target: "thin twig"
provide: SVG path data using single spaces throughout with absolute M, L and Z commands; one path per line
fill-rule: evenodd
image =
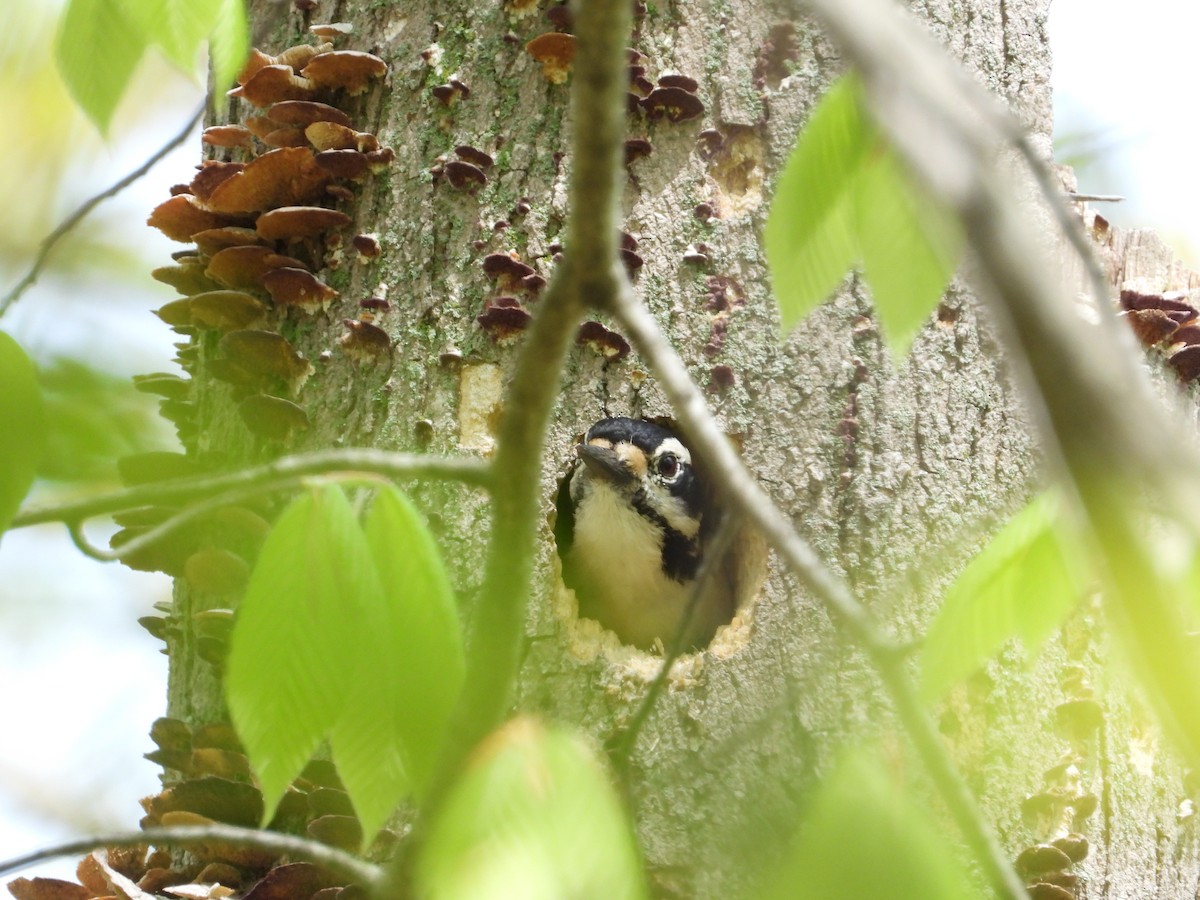
M 665 688 L 671 667 L 687 647 L 686 638 L 691 620 L 705 595 L 716 587 L 713 583 L 714 576 L 724 564 L 738 529 L 740 518 L 728 511 L 724 511 L 716 531 L 705 547 L 703 559 L 689 594 L 684 614 L 666 651 L 659 670 L 628 725 L 608 745 L 609 758 L 618 773 L 626 773 L 630 757 L 639 735 Z
M 318 451 L 286 457 L 258 467 L 222 474 L 175 479 L 147 484 L 94 497 L 22 511 L 13 520 L 12 529 L 49 522 L 78 523 L 96 516 L 146 506 L 179 505 L 225 493 L 244 490 L 260 491 L 274 489 L 273 485 L 293 483 L 298 477 L 340 472 L 369 473 L 397 480 L 425 479 L 458 481 L 478 487 L 489 487 L 491 480 L 490 468 L 480 460 L 468 458 L 444 458 L 357 448 Z
M 707 470 L 720 473 L 715 485 L 724 504 L 758 527 L 788 567 L 833 614 L 868 655 L 892 700 L 895 712 L 981 867 L 1000 896 L 1014 900 L 1027 897 L 1025 889 L 959 773 L 910 680 L 901 655 L 842 581 L 823 564 L 755 480 L 721 432 L 698 387 L 648 311 L 629 290 L 621 293 L 611 309 L 643 360 L 647 363 L 670 401 L 690 447 L 704 462 Z
M 125 847 L 145 845 L 185 847 L 207 844 L 218 844 L 262 850 L 269 853 L 311 863 L 361 886 L 374 893 L 382 879 L 381 869 L 334 847 L 309 839 L 267 831 L 220 824 L 167 828 L 151 828 L 134 832 L 123 832 L 80 839 L 56 845 L 0 862 L 0 877 L 54 858 L 84 853 L 107 847 Z
M 1064 195 L 1073 202 L 1122 202 L 1126 199 L 1124 196 L 1116 195 L 1084 193 L 1076 192 L 1068 192 Z
M 55 246 L 65 237 L 100 203 L 117 195 L 145 175 L 168 154 L 183 143 L 202 119 L 206 106 L 203 103 L 182 129 L 143 163 L 140 167 L 119 180 L 105 190 L 93 196 L 84 202 L 41 241 L 38 253 L 26 274 L 10 291 L 0 298 L 0 317 L 30 288 L 35 284 Z

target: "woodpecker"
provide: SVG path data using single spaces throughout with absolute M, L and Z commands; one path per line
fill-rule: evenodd
M 672 431 L 647 420 L 608 417 L 593 424 L 576 448 L 577 461 L 559 493 L 556 535 L 566 584 L 577 592 L 582 617 L 594 618 L 625 641 L 648 650 L 657 643 L 668 647 L 681 627 L 685 628 L 685 646 L 695 648 L 708 642 L 718 626 L 732 619 L 732 591 L 719 584 L 707 589 L 686 625 L 682 625 L 708 537 L 718 516 L 694 467 L 690 451 Z

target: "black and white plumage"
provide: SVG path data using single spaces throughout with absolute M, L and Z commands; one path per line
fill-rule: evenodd
M 681 626 L 714 517 L 704 485 L 694 467 L 689 449 L 672 431 L 650 421 L 627 418 L 610 418 L 594 423 L 576 449 L 579 459 L 559 495 L 556 533 L 566 584 L 576 591 L 582 616 L 595 619 L 627 642 L 647 649 L 658 642 L 668 646 Z M 729 591 L 708 590 L 686 626 L 685 645 L 693 647 L 707 643 L 718 626 L 731 618 Z

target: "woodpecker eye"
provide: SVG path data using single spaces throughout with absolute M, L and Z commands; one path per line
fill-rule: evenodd
M 679 469 L 679 459 L 673 454 L 668 453 L 659 458 L 656 465 L 657 471 L 659 475 L 666 479 L 671 479 L 677 476 Z

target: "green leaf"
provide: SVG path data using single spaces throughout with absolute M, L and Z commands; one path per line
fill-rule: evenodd
M 858 79 L 848 74 L 830 88 L 811 115 L 779 179 L 763 237 L 784 335 L 830 295 L 851 268 L 861 262 L 895 358 L 903 358 L 914 334 L 935 307 L 955 269 L 962 242 L 957 222 L 945 209 L 921 190 L 863 112 Z
M 4 436 L 0 443 L 0 534 L 7 529 L 33 482 L 43 453 L 45 441 L 45 417 L 42 396 L 34 366 L 16 341 L 7 334 L 0 332 L 0 431 Z
M 928 802 L 914 798 L 892 777 L 877 756 L 860 750 L 848 755 L 819 785 L 786 860 L 760 900 L 862 900 L 866 898 L 887 898 L 891 900 L 963 900 L 984 895 L 973 883 L 945 836 L 945 826 L 929 817 Z
M 232 87 L 248 55 L 250 39 L 244 0 L 220 0 L 220 9 L 209 43 L 211 72 L 214 88 L 214 99 L 218 109 L 223 109 L 227 99 L 224 89 Z
M 338 486 L 328 485 L 302 494 L 282 514 L 264 543 L 237 615 L 226 668 L 225 688 L 230 714 L 262 787 L 267 821 L 287 788 L 343 714 L 347 697 L 360 686 L 353 684 L 365 623 L 374 623 L 382 602 L 380 585 L 352 508 Z
M 433 900 L 557 900 L 568 897 L 578 900 L 631 900 L 648 897 L 631 825 L 602 766 L 588 747 L 566 730 L 523 718 L 508 723 L 484 741 L 458 782 L 453 785 L 431 829 L 417 865 L 418 895 Z
M 871 145 L 871 131 L 860 110 L 857 80 L 848 75 L 830 87 L 811 115 L 779 179 L 764 232 L 764 246 L 780 311 L 782 332 L 786 334 L 833 291 L 860 257 L 854 218 L 855 180 Z
M 216 27 L 224 0 L 122 0 L 129 17 L 145 36 L 147 43 L 161 48 L 167 59 L 184 71 L 190 73 L 195 72 L 200 46 Z
M 364 528 L 369 548 L 384 588 L 375 620 L 362 636 L 361 672 L 331 739 L 333 756 L 369 842 L 406 794 L 424 788 L 437 762 L 449 719 L 463 682 L 465 665 L 454 593 L 437 546 L 422 516 L 404 493 L 390 485 L 380 491 L 369 512 Z
M 876 310 L 894 359 L 898 362 L 906 356 L 913 337 L 929 317 L 953 276 L 962 248 L 962 236 L 956 220 L 921 191 L 889 147 L 880 140 L 865 162 L 857 183 L 857 224 L 865 278 L 870 287 Z
M 70 0 L 64 14 L 56 45 L 58 65 L 68 90 L 82 109 L 101 131 L 106 133 L 112 117 L 147 46 L 145 35 L 128 15 L 121 0 Z
M 1014 636 L 1022 639 L 1026 653 L 1031 652 L 1060 624 L 1082 595 L 1081 560 L 1077 550 L 1064 538 L 1059 520 L 1059 501 L 1056 494 L 1042 494 L 1015 516 L 968 565 L 950 589 L 923 643 L 921 656 L 922 694 L 929 700 L 937 699 L 953 684 L 972 673 Z

